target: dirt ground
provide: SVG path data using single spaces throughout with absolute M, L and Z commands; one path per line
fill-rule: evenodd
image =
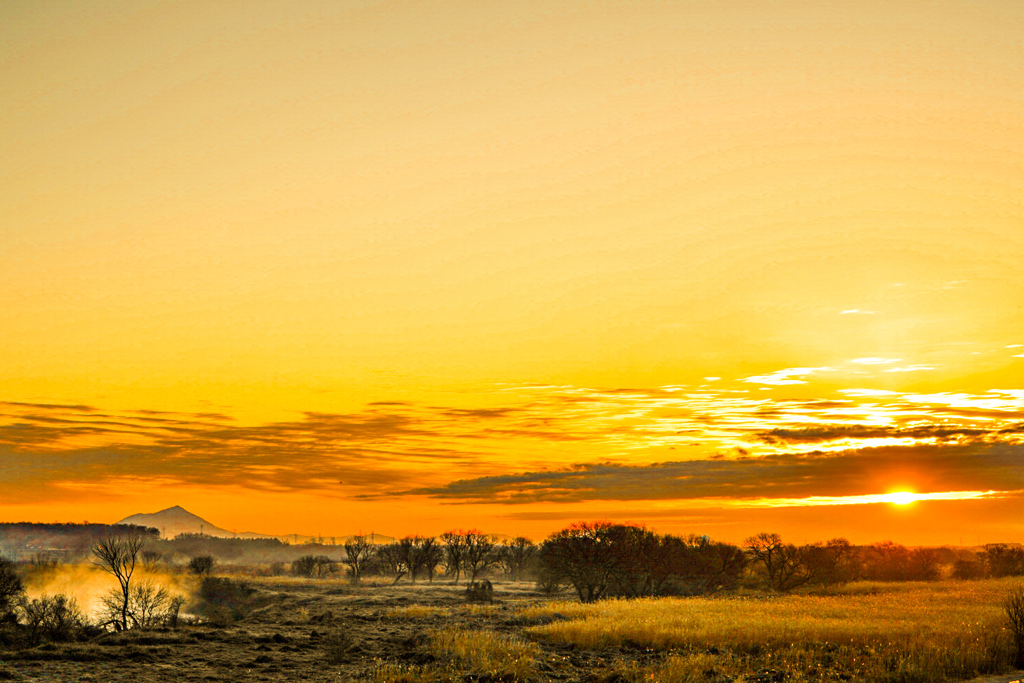
M 429 584 L 391 586 L 369 584 L 354 588 L 340 582 L 296 581 L 257 580 L 259 607 L 241 620 L 229 625 L 191 624 L 177 628 L 105 634 L 87 642 L 43 645 L 29 650 L 0 650 L 0 679 L 31 683 L 124 681 L 134 683 L 309 681 L 314 682 L 368 680 L 380 660 L 420 666 L 436 661 L 425 633 L 432 628 L 453 627 L 520 633 L 525 624 L 516 613 L 526 605 L 552 599 L 533 591 L 531 584 L 496 583 L 494 608 L 485 610 L 424 610 L 412 618 L 396 613 L 395 608 L 416 606 L 457 608 L 466 605 L 464 586 Z M 649 650 L 625 648 L 586 650 L 543 644 L 537 670 L 541 680 L 592 683 L 625 682 L 613 671 L 625 661 L 648 662 L 661 656 Z M 976 683 L 1007 683 L 1023 678 L 1020 671 L 1017 675 L 980 679 Z M 483 675 L 466 675 L 466 683 L 501 680 Z
M 392 586 L 370 584 L 353 588 L 339 582 L 281 582 L 256 580 L 261 607 L 234 624 L 218 626 L 200 624 L 164 629 L 105 634 L 89 642 L 44 645 L 28 650 L 0 650 L 0 680 L 47 683 L 58 681 L 155 683 L 217 681 L 348 681 L 368 678 L 378 659 L 410 664 L 426 664 L 434 661 L 425 636 L 426 630 L 446 626 L 485 627 L 512 633 L 522 627 L 511 619 L 515 607 L 545 599 L 526 584 L 496 585 L 495 608 L 486 615 L 437 615 L 407 619 L 388 614 L 395 608 L 416 605 L 450 607 L 465 605 L 464 586 L 425 584 Z M 540 664 L 550 680 L 581 680 L 580 671 L 599 672 L 604 658 L 596 653 L 571 653 L 552 657 L 552 664 Z M 341 663 L 328 663 L 328 652 L 339 637 L 347 644 Z

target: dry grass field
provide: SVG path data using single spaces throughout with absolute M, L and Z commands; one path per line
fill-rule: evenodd
M 967 680 L 980 675 L 1008 674 L 1010 642 L 1003 623 L 1002 600 L 1019 581 L 940 582 L 924 584 L 853 584 L 834 594 L 606 601 L 588 605 L 535 593 L 528 583 L 496 583 L 495 604 L 473 606 L 464 602 L 463 587 L 439 584 L 351 586 L 340 580 L 235 577 L 255 585 L 254 610 L 234 623 L 188 623 L 177 628 L 108 633 L 84 642 L 45 644 L 26 650 L 0 646 L 0 680 L 158 683 L 216 681 L 354 681 L 393 682 L 576 681 L 592 683 L 620 683 L 696 681 L 707 683 L 851 681 L 902 683 Z

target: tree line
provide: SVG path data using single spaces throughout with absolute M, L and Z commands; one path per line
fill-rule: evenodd
M 675 536 L 658 534 L 640 525 L 599 522 L 573 524 L 537 544 L 522 537 L 502 543 L 478 530 L 446 532 L 438 537 L 410 536 L 389 544 L 375 545 L 359 535 L 343 544 L 344 555 L 336 560 L 324 555 L 307 555 L 292 563 L 292 574 L 310 577 L 330 576 L 342 570 L 355 582 L 369 575 L 413 582 L 444 576 L 446 580 L 475 582 L 481 576 L 502 574 L 513 580 L 533 579 L 540 590 L 554 592 L 569 587 L 587 602 L 606 597 L 639 597 L 665 595 L 705 595 L 740 587 L 785 592 L 808 586 L 829 586 L 857 580 L 894 581 L 930 581 L 948 575 L 958 579 L 1024 575 L 1024 547 L 991 543 L 980 552 L 947 548 L 910 548 L 890 541 L 857 547 L 844 538 L 803 545 L 787 543 L 776 533 L 763 532 L 749 537 L 740 545 L 715 541 L 704 535 Z

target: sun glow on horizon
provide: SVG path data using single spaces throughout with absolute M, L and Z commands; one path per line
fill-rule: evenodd
M 687 507 L 703 508 L 710 507 L 777 508 L 876 504 L 887 503 L 901 506 L 920 501 L 948 501 L 998 498 L 1020 493 L 1016 491 L 951 491 L 927 493 L 915 493 L 904 491 L 890 493 L 842 496 L 812 496 L 801 498 L 783 498 L 737 499 L 726 501 L 719 499 L 705 499 L 687 501 Z
M 884 496 L 887 502 L 901 506 L 908 505 L 920 499 L 918 495 L 912 492 L 906 491 L 897 491 Z

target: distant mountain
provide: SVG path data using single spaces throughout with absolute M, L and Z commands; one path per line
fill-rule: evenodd
M 232 538 L 239 535 L 220 528 L 179 506 L 175 506 L 170 508 L 153 513 L 142 513 L 131 515 L 115 524 L 129 524 L 155 528 L 159 530 L 162 538 L 169 539 L 183 533 L 200 533 L 211 536 L 226 538 Z M 256 536 L 245 534 L 249 537 Z

